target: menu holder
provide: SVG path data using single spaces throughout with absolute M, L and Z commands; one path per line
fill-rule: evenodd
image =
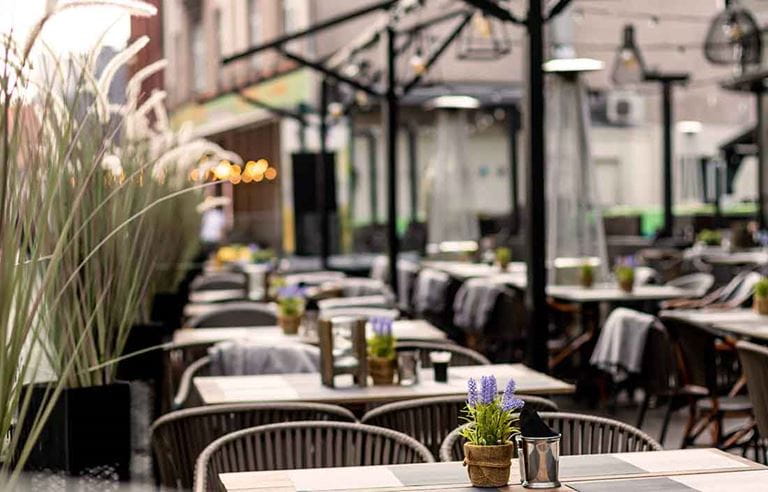
M 356 385 L 363 387 L 367 386 L 368 367 L 367 362 L 366 319 L 349 317 L 320 318 L 318 325 L 318 334 L 320 351 L 321 381 L 324 386 L 335 387 L 335 377 L 339 375 L 348 374 L 352 375 Z M 335 329 L 348 331 L 349 337 L 338 336 L 334 333 Z

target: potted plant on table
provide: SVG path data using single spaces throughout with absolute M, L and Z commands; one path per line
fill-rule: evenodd
M 304 289 L 299 286 L 288 286 L 279 289 L 277 297 L 278 311 L 278 322 L 284 334 L 289 335 L 297 335 L 305 307 Z
M 722 235 L 718 230 L 702 229 L 697 236 L 697 242 L 705 246 L 720 246 L 722 241 Z
M 373 335 L 368 341 L 368 365 L 370 374 L 374 385 L 389 385 L 393 384 L 397 366 L 397 362 L 395 346 L 396 340 L 392 333 L 392 320 L 384 318 L 372 318 L 371 322 L 373 329 Z
M 768 278 L 763 277 L 755 284 L 753 298 L 753 308 L 759 315 L 768 315 Z
M 496 262 L 502 271 L 506 271 L 511 261 L 511 252 L 510 248 L 506 247 L 498 247 L 495 252 Z
M 591 288 L 594 283 L 594 267 L 586 260 L 582 265 L 580 269 L 579 278 L 579 282 L 582 287 L 587 288 Z
M 525 403 L 515 395 L 515 384 L 513 380 L 509 381 L 502 396 L 498 395 L 497 382 L 494 376 L 483 376 L 480 380 L 480 390 L 475 379 L 468 380 L 468 397 L 465 411 L 468 424 L 462 428 L 461 434 L 467 441 L 464 445 L 464 464 L 468 469 L 469 479 L 474 487 L 502 487 L 509 482 L 511 460 L 514 456 L 515 448 L 513 441 L 514 435 L 519 434 L 519 412 Z
M 627 293 L 631 293 L 633 289 L 634 285 L 634 269 L 631 265 L 621 264 L 623 265 L 618 265 L 615 269 L 616 278 L 619 288 L 623 291 Z

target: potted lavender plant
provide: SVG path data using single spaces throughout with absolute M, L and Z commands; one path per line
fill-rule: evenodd
M 288 286 L 279 289 L 277 297 L 278 311 L 278 322 L 285 335 L 297 335 L 305 307 L 304 289 L 298 286 Z
M 620 289 L 627 293 L 631 293 L 633 289 L 634 283 L 634 270 L 632 266 L 626 265 L 618 265 L 615 269 L 615 273 L 617 282 Z
M 753 309 L 760 315 L 768 315 L 768 278 L 763 277 L 755 284 L 753 296 Z
M 374 385 L 392 385 L 397 367 L 397 360 L 395 346 L 395 338 L 392 333 L 392 320 L 384 318 L 372 318 L 371 322 L 373 329 L 373 335 L 368 341 L 368 361 L 369 371 Z
M 510 248 L 506 247 L 498 247 L 495 252 L 496 262 L 501 270 L 502 272 L 506 271 L 511 261 L 511 252 Z
M 468 397 L 465 411 L 468 424 L 462 428 L 461 434 L 467 441 L 464 445 L 464 465 L 468 467 L 468 474 L 473 487 L 502 487 L 508 483 L 510 474 L 511 460 L 514 456 L 513 436 L 519 433 L 519 412 L 525 403 L 515 395 L 515 380 L 509 381 L 502 396 L 498 395 L 497 382 L 494 376 L 483 376 L 480 380 L 480 389 L 478 393 L 477 382 L 473 379 L 468 380 Z

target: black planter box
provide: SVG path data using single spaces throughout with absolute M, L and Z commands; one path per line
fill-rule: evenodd
M 130 477 L 131 445 L 131 402 L 130 385 L 126 383 L 115 383 L 107 386 L 67 389 L 62 392 L 31 453 L 25 467 L 29 471 L 64 472 L 72 476 L 112 481 L 128 481 Z M 33 418 L 41 404 L 45 389 L 34 386 L 29 417 Z M 21 433 L 29 434 L 28 421 Z
M 174 330 L 180 327 L 183 314 L 183 310 L 186 299 L 186 295 L 179 293 L 156 293 L 153 299 L 150 317 L 152 321 L 161 323 L 168 329 Z
M 117 379 L 123 381 L 133 381 L 137 380 L 150 381 L 161 381 L 163 372 L 163 358 L 164 352 L 160 345 L 171 338 L 173 331 L 168 331 L 165 325 L 158 323 L 150 323 L 132 326 L 123 351 L 124 356 L 130 356 L 117 363 Z M 150 348 L 159 347 L 153 350 L 149 350 L 137 355 L 130 355 Z

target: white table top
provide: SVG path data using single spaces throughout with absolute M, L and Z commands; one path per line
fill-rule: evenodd
M 468 378 L 494 374 L 503 387 L 510 378 L 515 378 L 519 394 L 561 394 L 574 392 L 574 386 L 519 364 L 497 364 L 499 365 L 450 367 L 448 383 L 439 383 L 434 381 L 432 369 L 422 369 L 419 384 L 411 386 L 370 386 L 363 388 L 352 385 L 351 377 L 339 376 L 337 380 L 340 387 L 344 383 L 345 387 L 333 388 L 322 386 L 320 374 L 301 374 L 205 377 L 194 378 L 194 384 L 204 404 L 217 404 L 261 401 L 270 402 L 306 401 L 332 403 L 361 403 L 394 401 L 433 396 L 462 395 L 466 393 Z
M 553 285 L 547 287 L 547 295 L 560 299 L 572 302 L 584 303 L 589 302 L 616 302 L 639 301 L 658 301 L 692 296 L 689 291 L 669 286 L 660 286 L 652 285 L 636 286 L 631 293 L 627 293 L 614 284 L 597 284 L 589 288 L 578 286 Z
M 673 491 L 687 490 L 696 491 L 763 491 L 768 477 L 768 470 L 762 465 L 715 449 L 688 449 L 651 452 L 572 456 L 560 457 L 559 477 L 563 485 L 559 488 L 549 490 L 620 491 L 624 492 Z M 471 490 L 466 469 L 460 462 L 400 465 L 367 466 L 255 472 L 223 473 L 218 477 L 228 492 L 260 492 L 268 490 L 281 492 L 342 490 L 353 491 L 406 491 Z M 520 484 L 520 473 L 517 459 L 512 459 L 509 486 L 495 490 L 526 491 Z
M 277 304 L 272 302 L 268 303 L 244 300 L 237 301 L 217 302 L 193 303 L 189 303 L 185 305 L 183 312 L 184 318 L 192 318 L 228 307 L 236 306 L 245 303 L 251 303 L 265 305 L 274 311 L 275 315 L 277 312 Z
M 675 317 L 689 322 L 694 323 L 721 333 L 739 338 L 753 339 L 759 341 L 768 341 L 768 316 L 759 315 L 753 309 L 709 310 L 681 310 L 661 311 L 660 316 Z
M 368 296 L 342 297 L 325 299 L 318 302 L 318 306 L 322 312 L 322 310 L 348 307 L 379 307 L 386 308 L 391 307 L 393 303 L 384 295 L 370 295 Z
M 245 295 L 244 289 L 214 289 L 212 290 L 202 290 L 190 292 L 189 297 L 189 303 L 216 303 L 234 300 L 243 300 Z
M 247 339 L 251 341 L 263 341 L 267 343 L 294 342 L 317 343 L 316 338 L 307 338 L 296 335 L 285 335 L 279 326 L 268 326 L 264 327 L 237 327 L 215 328 L 187 328 L 176 330 L 173 337 L 173 344 L 177 346 L 212 344 L 222 341 L 237 339 Z M 447 336 L 443 331 L 424 320 L 398 320 L 393 322 L 393 333 L 396 338 L 402 340 L 447 341 Z M 370 323 L 367 327 L 368 335 L 372 336 L 372 328 Z
M 524 262 L 513 262 L 509 264 L 506 271 L 502 271 L 499 266 L 479 263 L 474 263 L 454 261 L 424 261 L 420 264 L 426 268 L 430 268 L 442 271 L 460 280 L 464 280 L 475 277 L 486 277 L 506 273 L 520 273 L 524 274 L 526 270 L 526 266 Z

